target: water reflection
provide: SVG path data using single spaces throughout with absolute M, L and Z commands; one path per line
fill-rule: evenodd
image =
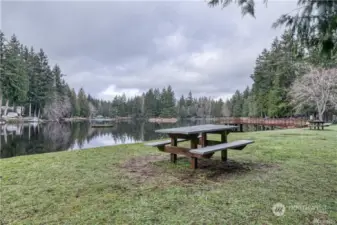
M 90 124 L 85 122 L 67 123 L 24 124 L 8 124 L 0 127 L 1 131 L 0 146 L 0 158 L 5 158 L 23 155 L 35 154 L 51 152 L 89 148 L 111 145 L 133 143 L 156 139 L 162 137 L 162 135 L 156 134 L 154 130 L 163 128 L 167 128 L 177 126 L 177 124 L 171 124 L 161 125 L 134 121 L 129 123 L 125 122 L 116 124 L 116 126 L 111 128 L 91 128 Z
M 207 121 L 181 121 L 175 124 L 161 124 L 147 123 L 139 121 L 117 123 L 113 128 L 92 128 L 89 123 L 84 122 L 68 123 L 56 123 L 34 124 L 8 124 L 0 127 L 1 131 L 0 146 L 0 158 L 5 158 L 24 155 L 70 150 L 74 150 L 119 144 L 133 143 L 152 140 L 160 138 L 166 138 L 166 134 L 158 134 L 154 132 L 155 130 L 180 126 L 194 125 L 208 123 Z M 255 126 L 244 126 L 244 131 L 261 130 Z

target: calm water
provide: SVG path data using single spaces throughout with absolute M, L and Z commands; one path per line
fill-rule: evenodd
M 89 123 L 85 122 L 67 123 L 59 123 L 31 124 L 10 124 L 4 126 L 0 126 L 1 130 L 0 149 L 0 158 L 5 158 L 24 155 L 61 151 L 83 149 L 95 147 L 132 143 L 152 140 L 160 138 L 166 138 L 166 135 L 154 133 L 154 130 L 175 127 L 210 123 L 205 121 L 184 121 L 174 124 L 160 124 L 148 123 L 137 121 L 132 122 L 125 122 L 116 124 L 113 128 L 91 128 Z M 248 131 L 255 130 L 255 126 L 244 126 L 244 131 Z

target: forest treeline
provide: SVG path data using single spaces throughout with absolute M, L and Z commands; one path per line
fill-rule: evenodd
M 275 38 L 272 43 L 269 49 L 264 49 L 258 57 L 257 57 L 253 73 L 250 77 L 253 81 L 252 87 L 248 87 L 243 91 L 237 90 L 231 98 L 226 103 L 226 107 L 228 107 L 229 115 L 236 117 L 242 116 L 277 117 L 284 117 L 299 114 L 304 115 L 315 114 L 317 110 L 315 104 L 307 104 L 300 108 L 296 107 L 290 93 L 291 89 L 294 89 L 294 81 L 307 73 L 309 65 L 326 69 L 336 67 L 337 63 L 336 58 L 327 58 L 320 54 L 319 48 L 315 47 L 310 48 L 305 48 L 292 37 L 291 33 L 286 31 L 280 38 Z M 327 112 L 335 112 L 336 105 L 328 105 Z
M 280 38 L 275 38 L 269 49 L 264 49 L 258 57 L 253 72 L 250 76 L 254 84 L 242 91 L 237 90 L 231 98 L 215 100 L 208 97 L 194 97 L 191 91 L 185 96 L 176 96 L 173 89 L 170 85 L 161 89 L 157 88 L 149 90 L 141 95 L 129 98 L 124 94 L 119 95 L 108 101 L 98 99 L 86 94 L 82 87 L 77 93 L 64 80 L 64 75 L 58 65 L 50 65 L 46 54 L 41 48 L 38 52 L 32 47 L 28 47 L 20 43 L 17 37 L 13 35 L 7 39 L 4 34 L 0 31 L 0 56 L 1 62 L 0 66 L 1 78 L 0 102 L 6 112 L 7 106 L 25 106 L 24 116 L 33 115 L 54 120 L 67 117 L 90 117 L 100 115 L 107 117 L 182 117 L 219 117 L 223 116 L 280 117 L 290 116 L 296 114 L 310 114 L 316 111 L 314 104 L 309 104 L 299 110 L 294 107 L 289 94 L 292 85 L 296 79 L 305 73 L 307 63 L 328 68 L 336 66 L 336 59 L 326 59 L 319 54 L 319 49 L 314 47 L 309 49 L 304 47 L 292 37 L 289 32 L 285 32 Z M 335 112 L 335 105 L 327 106 L 327 111 Z
M 178 116 L 183 117 L 203 117 L 208 116 L 217 117 L 222 115 L 223 100 L 216 101 L 206 97 L 197 98 L 193 98 L 191 92 L 185 97 L 182 96 L 178 102 L 171 86 L 160 89 L 151 89 L 139 96 L 128 98 L 123 94 L 116 96 L 109 101 L 96 99 L 91 96 L 86 94 L 82 87 L 78 93 L 65 82 L 63 73 L 58 65 L 50 65 L 46 53 L 41 49 L 37 51 L 32 47 L 28 47 L 22 44 L 18 39 L 15 34 L 7 39 L 2 31 L 0 33 L 0 74 L 1 87 L 0 94 L 0 103 L 5 109 L 3 113 L 6 115 L 8 106 L 24 106 L 25 109 L 23 113 L 26 116 L 37 116 L 49 119 L 56 120 L 67 117 L 87 117 L 99 115 L 106 117 L 174 117 Z

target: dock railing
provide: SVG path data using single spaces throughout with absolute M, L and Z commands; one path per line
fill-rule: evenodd
M 269 126 L 290 127 L 305 127 L 307 122 L 307 119 L 303 118 L 262 118 L 242 117 L 221 117 L 223 118 L 219 118 L 219 122 L 226 124 L 243 124 L 262 125 Z

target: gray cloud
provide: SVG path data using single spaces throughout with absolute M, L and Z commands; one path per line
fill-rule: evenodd
M 49 57 L 51 63 L 58 63 L 66 76 L 65 78 L 69 84 L 77 89 L 84 87 L 86 91 L 95 96 L 110 99 L 116 93 L 125 92 L 131 96 L 147 89 L 157 87 L 161 88 L 171 83 L 177 95 L 186 94 L 190 89 L 195 95 L 222 96 L 227 96 L 237 89 L 243 89 L 251 83 L 250 75 L 256 58 L 263 48 L 268 48 L 273 38 L 283 30 L 272 30 L 271 25 L 281 14 L 294 8 L 295 3 L 271 2 L 267 9 L 260 3 L 257 7 L 257 20 L 250 17 L 241 18 L 240 9 L 234 6 L 223 9 L 208 7 L 205 2 L 140 2 L 75 2 L 19 2 L 2 2 L 1 26 L 6 35 L 16 34 L 21 42 L 27 45 L 33 45 L 36 49 L 43 48 Z

